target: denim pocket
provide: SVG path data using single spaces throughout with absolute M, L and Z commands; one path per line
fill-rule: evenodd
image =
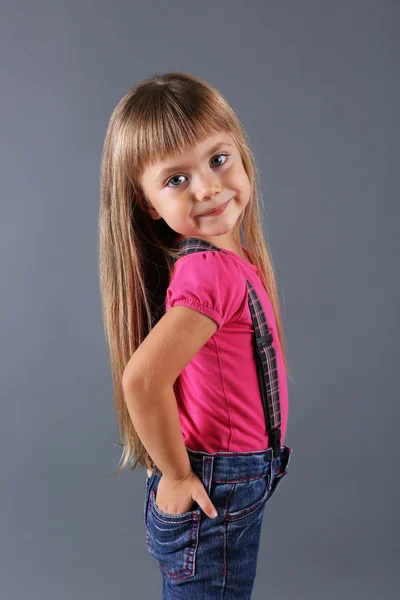
M 273 474 L 270 467 L 266 473 L 256 478 L 241 482 L 235 482 L 229 498 L 229 510 L 226 517 L 228 521 L 236 521 L 247 517 L 262 509 L 273 495 L 283 478 L 288 473 L 287 469 L 292 449 L 286 446 L 282 446 L 280 456 L 277 462 L 277 470 Z
M 196 553 L 199 541 L 199 531 L 201 519 L 201 509 L 196 509 L 180 514 L 167 514 L 160 510 L 155 503 L 156 491 L 150 490 L 147 514 L 146 541 L 149 552 L 154 556 L 170 581 L 175 581 L 189 578 L 195 575 Z
M 269 494 L 269 489 L 268 487 L 269 477 L 267 472 L 259 477 L 242 481 L 237 481 L 232 484 L 233 488 L 229 496 L 229 508 L 225 518 L 229 521 L 234 521 L 245 518 L 259 510 L 265 503 Z

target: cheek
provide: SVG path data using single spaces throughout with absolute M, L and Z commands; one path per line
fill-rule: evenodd
M 243 187 L 248 194 L 250 194 L 250 190 L 251 186 L 250 185 L 250 181 L 245 170 L 243 167 L 242 174 Z
M 235 185 L 237 190 L 239 194 L 239 199 L 242 205 L 242 202 L 245 206 L 249 201 L 251 188 L 249 179 L 243 168 L 238 175 L 235 181 Z
M 248 194 L 250 190 L 250 183 L 247 174 L 242 165 L 241 165 L 229 173 L 229 178 L 228 185 L 242 194 Z
M 164 218 L 169 225 L 175 230 L 181 230 L 187 224 L 189 213 L 189 209 L 184 207 L 178 203 L 171 203 L 167 210 L 164 211 Z

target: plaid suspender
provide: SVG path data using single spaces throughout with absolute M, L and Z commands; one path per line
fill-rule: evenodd
M 268 436 L 269 446 L 273 448 L 273 458 L 277 458 L 281 451 L 281 415 L 279 393 L 279 386 L 276 353 L 273 343 L 273 337 L 269 329 L 265 314 L 258 296 L 254 288 L 246 277 L 248 289 L 248 302 L 255 333 L 254 340 L 254 345 L 259 383 Z M 193 237 L 181 239 L 178 244 L 179 253 L 183 255 L 195 252 L 209 250 L 224 251 L 210 243 L 198 238 Z

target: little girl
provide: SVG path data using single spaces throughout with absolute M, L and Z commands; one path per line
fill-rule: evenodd
M 243 126 L 223 96 L 209 84 L 189 74 L 172 72 L 153 76 L 132 88 L 114 109 L 106 132 L 101 165 L 101 204 L 99 220 L 100 276 L 103 315 L 113 379 L 116 412 L 123 449 L 122 469 L 135 459 L 130 469 L 147 468 L 144 514 L 147 549 L 158 563 L 162 577 L 162 599 L 250 600 L 255 577 L 264 508 L 285 476 L 292 448 L 284 445 L 288 414 L 287 363 L 274 269 L 262 228 L 255 161 Z

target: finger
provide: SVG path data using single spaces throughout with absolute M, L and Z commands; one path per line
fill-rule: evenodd
M 204 512 L 211 518 L 215 518 L 219 515 L 215 507 L 211 501 L 204 487 L 200 493 L 200 497 L 193 498 L 199 505 Z

